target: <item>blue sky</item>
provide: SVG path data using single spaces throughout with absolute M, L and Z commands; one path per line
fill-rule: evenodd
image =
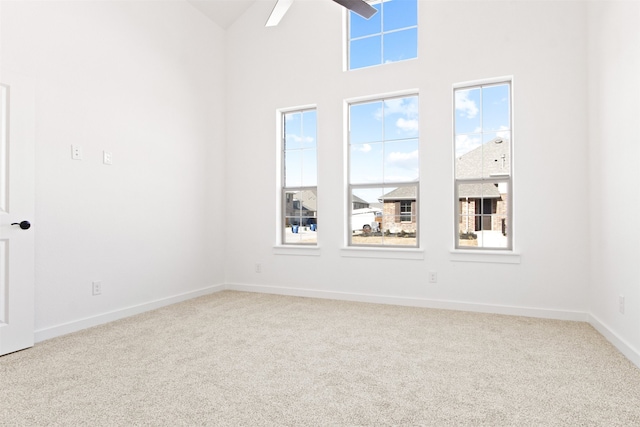
M 367 20 L 352 12 L 349 13 L 350 19 L 349 33 L 351 42 L 349 47 L 350 69 L 354 69 L 377 65 L 409 59 L 417 57 L 417 0 L 387 0 L 372 5 L 379 11 Z
M 317 114 L 315 110 L 308 110 L 303 112 L 289 113 L 285 114 L 285 147 L 287 151 L 285 158 L 285 186 L 289 187 L 306 186 L 317 186 Z
M 358 196 L 371 202 L 392 189 L 394 183 L 418 181 L 419 175 L 419 160 L 418 97 L 412 96 L 381 101 L 359 103 L 350 106 L 350 159 L 349 182 L 353 184 L 384 184 L 384 187 L 366 191 Z M 372 4 L 379 12 L 368 20 L 350 12 L 350 34 L 352 38 L 362 37 L 351 42 L 351 65 L 367 66 L 417 56 L 417 0 L 386 0 L 381 3 Z M 472 150 L 497 137 L 510 140 L 510 125 L 509 85 L 502 84 L 455 91 L 455 152 L 457 157 Z M 287 153 L 285 157 L 286 179 L 285 186 L 317 186 L 316 115 L 315 109 L 307 111 L 285 114 L 286 145 Z M 357 47 L 362 48 L 360 53 L 353 51 Z
M 350 184 L 388 184 L 417 181 L 419 177 L 419 128 L 418 95 L 356 104 L 350 106 Z M 389 187 L 388 189 L 368 190 L 359 190 L 358 196 L 370 202 L 376 202 L 380 196 L 395 187 Z
M 376 183 L 405 182 L 418 179 L 419 130 L 418 125 L 418 96 L 407 97 L 350 105 L 350 180 L 351 184 Z
M 510 140 L 511 136 L 509 84 L 501 84 L 466 90 L 455 90 L 455 142 L 456 158 L 497 137 Z

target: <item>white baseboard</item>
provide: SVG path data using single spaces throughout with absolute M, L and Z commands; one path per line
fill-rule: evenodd
M 626 357 L 640 369 L 640 351 L 631 345 L 614 332 L 602 321 L 592 314 L 590 314 L 589 317 L 588 322 L 615 347 Z
M 222 291 L 227 288 L 223 285 L 215 285 L 176 295 L 129 307 L 108 312 L 58 325 L 37 330 L 34 333 L 35 343 L 59 336 L 67 334 L 91 327 L 96 326 L 131 316 L 198 297 Z
M 362 302 L 454 310 L 540 318 L 573 321 L 586 322 L 590 324 L 627 358 L 634 364 L 640 368 L 640 351 L 621 338 L 594 315 L 584 312 L 554 310 L 534 308 L 483 304 L 429 299 L 387 296 L 306 289 L 244 284 L 227 284 L 226 289 L 231 290 L 272 294 Z
M 258 285 L 236 284 L 227 284 L 226 289 L 231 290 L 272 294 L 318 298 L 395 305 L 453 310 L 529 317 L 562 320 L 587 322 L 588 314 L 584 312 L 553 310 L 536 308 L 483 304 L 421 298 L 387 296 L 383 295 L 362 294 L 342 292 Z
M 592 326 L 634 364 L 640 368 L 640 351 L 621 338 L 599 319 L 592 314 L 582 312 L 472 303 L 453 301 L 354 293 L 258 285 L 238 284 L 229 284 L 225 285 L 215 285 L 165 298 L 117 310 L 34 331 L 36 343 L 91 327 L 96 326 L 159 308 L 191 299 L 225 290 L 327 299 L 418 307 L 498 314 L 573 321 L 587 322 Z

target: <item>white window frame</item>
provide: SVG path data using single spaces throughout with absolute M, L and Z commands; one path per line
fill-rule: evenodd
M 514 253 L 514 237 L 515 233 L 514 210 L 514 170 L 515 166 L 514 143 L 515 138 L 514 125 L 514 89 L 513 76 L 506 76 L 497 78 L 458 83 L 453 85 L 452 96 L 452 137 L 453 179 L 453 197 L 454 209 L 453 234 L 454 242 L 452 254 L 452 261 L 492 262 L 505 263 L 520 263 L 519 255 Z M 507 84 L 509 88 L 509 104 L 510 138 L 509 143 L 510 167 L 509 176 L 495 176 L 486 178 L 470 179 L 456 179 L 456 128 L 455 124 L 456 116 L 456 91 L 501 85 Z M 458 191 L 460 183 L 465 184 L 506 183 L 508 187 L 507 197 L 508 201 L 506 213 L 508 230 L 506 247 L 463 247 L 459 245 L 459 232 L 460 204 Z M 493 255 L 495 259 L 481 258 L 474 256 L 481 254 Z M 508 256 L 513 253 L 514 257 Z
M 347 71 L 353 71 L 385 65 L 384 58 L 384 39 L 385 35 L 414 28 L 417 30 L 416 39 L 416 56 L 398 61 L 389 62 L 392 63 L 402 62 L 417 59 L 419 55 L 419 43 L 420 39 L 419 34 L 419 17 L 420 1 L 416 0 L 416 25 L 409 26 L 386 31 L 382 27 L 380 32 L 358 37 L 352 39 L 350 30 L 351 24 L 351 14 L 352 12 L 345 8 L 344 15 L 344 23 L 343 28 L 345 28 L 344 38 L 345 40 L 344 70 Z M 376 35 L 381 35 L 381 62 L 377 64 L 351 69 L 351 41 L 375 36 Z M 376 0 L 367 2 L 371 5 L 382 3 L 387 0 Z M 383 8 L 378 13 L 384 13 Z
M 305 251 L 310 255 L 318 255 L 314 250 L 318 247 L 319 236 L 315 242 L 286 242 L 285 234 L 287 230 L 284 225 L 286 216 L 286 201 L 285 192 L 290 191 L 315 190 L 317 196 L 318 186 L 293 186 L 289 187 L 285 186 L 285 147 L 286 132 L 285 117 L 287 114 L 310 111 L 316 111 L 316 163 L 318 154 L 317 139 L 317 106 L 314 104 L 277 110 L 276 117 L 277 122 L 276 126 L 277 140 L 277 156 L 276 163 L 278 174 L 277 181 L 276 204 L 276 247 L 276 253 L 281 254 L 298 254 L 297 249 L 312 249 Z M 316 175 L 316 184 L 319 178 Z M 320 211 L 318 206 L 316 212 Z
M 420 94 L 418 89 L 409 90 L 345 100 L 345 150 L 345 165 L 344 169 L 346 188 L 345 242 L 346 250 L 342 252 L 344 256 L 355 256 L 347 252 L 358 253 L 364 257 L 385 258 L 400 258 L 405 257 L 413 259 L 422 259 L 423 255 L 420 246 L 420 238 L 421 226 L 419 217 L 420 207 L 420 171 L 418 171 L 418 180 L 410 181 L 352 184 L 350 180 L 351 150 L 350 132 L 351 126 L 350 108 L 352 105 L 375 102 L 382 102 L 393 99 L 417 96 L 420 105 Z M 416 187 L 416 199 L 412 215 L 416 223 L 416 245 L 353 245 L 352 240 L 352 226 L 351 222 L 353 201 L 352 197 L 354 188 L 385 188 L 398 187 Z M 420 152 L 421 138 L 420 133 L 417 139 Z M 375 252 L 380 253 L 375 256 Z

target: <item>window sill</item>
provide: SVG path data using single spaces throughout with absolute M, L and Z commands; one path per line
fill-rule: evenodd
M 451 250 L 450 261 L 457 262 L 470 262 L 491 263 L 520 264 L 521 260 L 521 254 L 509 251 L 487 250 Z
M 390 249 L 377 247 L 373 248 L 359 247 L 345 247 L 341 249 L 341 257 L 366 258 L 391 259 L 424 260 L 424 251 L 420 249 L 414 248 L 409 249 L 405 248 L 398 248 Z
M 306 246 L 282 245 L 278 245 L 273 247 L 274 253 L 276 255 L 283 255 L 306 256 L 320 256 L 320 248 L 317 246 Z

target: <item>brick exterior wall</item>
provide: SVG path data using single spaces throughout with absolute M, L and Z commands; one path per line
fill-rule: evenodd
M 465 200 L 459 200 L 459 210 L 460 214 L 459 221 L 459 233 L 472 232 L 476 231 L 480 228 L 480 224 L 476 224 L 476 221 L 482 221 L 480 214 L 482 213 L 480 204 L 482 199 L 469 199 L 468 202 Z M 508 205 L 508 201 L 507 194 L 501 194 L 501 199 L 492 199 L 491 206 L 491 230 L 506 232 L 507 224 L 506 224 Z
M 411 221 L 400 221 L 401 203 L 399 200 L 394 202 L 385 202 L 383 206 L 383 213 L 382 230 L 384 233 L 387 229 L 392 233 L 396 233 L 402 231 L 406 233 L 415 233 L 417 230 L 417 224 L 416 219 L 418 214 L 417 209 L 417 203 L 414 201 L 411 202 Z

